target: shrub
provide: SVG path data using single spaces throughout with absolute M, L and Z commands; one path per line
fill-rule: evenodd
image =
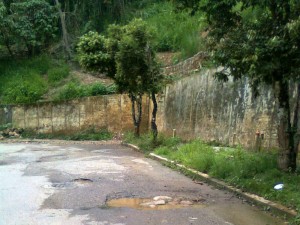
M 104 84 L 100 83 L 95 83 L 91 85 L 80 85 L 77 81 L 73 81 L 64 86 L 65 87 L 61 90 L 59 92 L 55 98 L 55 100 L 59 101 L 60 100 L 68 100 L 73 99 L 90 96 L 105 95 L 112 94 L 116 93 L 116 86 L 114 85 L 105 86 Z
M 33 103 L 39 100 L 46 90 L 46 86 L 43 80 L 38 76 L 32 76 L 36 78 L 34 82 L 30 82 L 29 80 L 17 80 L 13 81 L 7 85 L 5 92 L 4 90 L 2 101 L 7 104 L 12 103 Z

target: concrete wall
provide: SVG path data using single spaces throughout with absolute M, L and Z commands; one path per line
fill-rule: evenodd
M 109 95 L 107 96 L 103 96 L 91 97 L 59 103 L 49 102 L 30 105 L 18 105 L 12 107 L 12 123 L 14 127 L 33 129 L 41 133 L 68 133 L 89 128 L 89 127 L 104 128 L 112 132 L 119 132 L 133 130 L 133 125 L 131 117 L 131 103 L 127 95 Z M 149 112 L 149 99 L 144 98 L 143 106 L 144 104 L 143 118 L 141 128 L 142 132 L 148 130 Z
M 200 138 L 207 141 L 215 141 L 231 145 L 235 145 L 240 144 L 246 147 L 253 148 L 258 148 L 256 132 L 264 133 L 264 139 L 261 144 L 266 148 L 278 147 L 277 134 L 277 107 L 274 95 L 269 87 L 262 87 L 260 90 L 260 97 L 254 98 L 247 79 L 236 82 L 230 81 L 226 83 L 221 83 L 215 80 L 213 76 L 216 70 L 202 70 L 202 71 L 184 78 L 166 87 L 164 93 L 159 96 L 159 111 L 158 126 L 161 131 L 170 134 L 176 129 L 177 134 L 185 139 Z M 295 96 L 296 92 L 290 91 Z

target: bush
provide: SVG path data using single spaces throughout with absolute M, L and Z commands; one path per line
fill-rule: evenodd
M 0 100 L 2 104 L 10 104 L 29 103 L 33 103 L 41 99 L 48 89 L 50 84 L 54 84 L 64 77 L 68 76 L 69 70 L 68 65 L 62 62 L 58 62 L 45 55 L 41 55 L 41 56 L 28 59 L 18 59 L 14 60 L 8 59 L 2 59 L 0 62 L 0 84 Z M 47 83 L 45 79 L 47 73 L 50 81 Z
M 35 81 L 31 82 L 27 80 L 21 81 L 23 80 L 17 80 L 13 81 L 7 85 L 6 90 L 4 91 L 2 99 L 3 103 L 18 103 L 16 104 L 23 103 L 33 103 L 39 100 L 44 93 L 45 93 L 46 87 L 46 86 L 43 80 L 38 76 L 32 76 L 35 77 Z

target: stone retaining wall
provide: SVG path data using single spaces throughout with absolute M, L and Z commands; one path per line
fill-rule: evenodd
M 131 103 L 127 95 L 110 95 L 106 96 L 89 97 L 76 100 L 54 103 L 56 102 L 49 102 L 30 105 L 17 105 L 11 107 L 12 119 L 11 120 L 13 127 L 31 129 L 41 133 L 68 133 L 86 129 L 90 127 L 101 128 L 107 129 L 112 132 L 121 132 L 131 130 L 133 130 L 131 111 Z M 141 130 L 145 132 L 148 128 L 149 114 L 149 100 L 144 98 L 144 109 Z M 0 112 L 0 117 L 3 110 L 3 106 Z

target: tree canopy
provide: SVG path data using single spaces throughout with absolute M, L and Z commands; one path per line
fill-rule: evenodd
M 24 45 L 27 49 L 28 55 L 33 55 L 39 52 L 49 44 L 54 37 L 57 30 L 57 15 L 54 7 L 50 5 L 47 1 L 43 0 L 28 0 L 20 2 L 5 1 L 1 0 L 0 3 L 0 29 L 1 33 L 0 38 L 0 42 L 6 46 L 11 55 L 13 54 L 11 47 L 12 45 L 17 43 L 17 51 L 22 51 Z

